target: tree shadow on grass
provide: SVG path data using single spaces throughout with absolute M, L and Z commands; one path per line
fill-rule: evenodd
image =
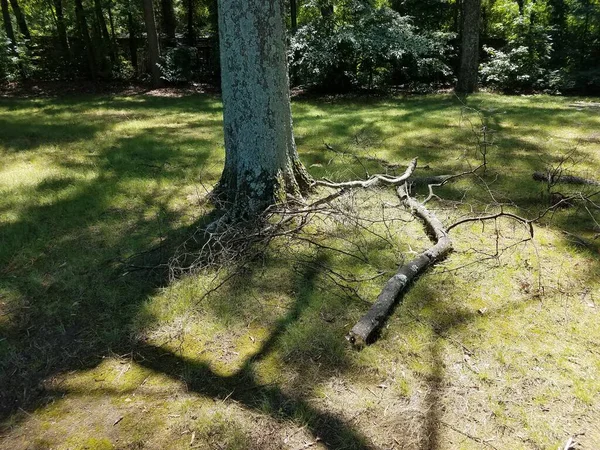
M 7 427 L 15 427 L 26 417 L 22 411 L 34 412 L 59 392 L 45 389 L 43 381 L 61 373 L 95 368 L 108 355 L 131 353 L 142 355 L 140 364 L 175 379 L 184 379 L 197 393 L 216 398 L 228 395 L 249 408 L 263 411 L 267 403 L 268 413 L 277 419 L 299 421 L 309 413 L 308 429 L 333 448 L 370 448 L 365 439 L 341 419 L 312 407 L 305 399 L 285 392 L 276 385 L 264 385 L 254 379 L 253 366 L 271 352 L 290 325 L 296 323 L 309 303 L 316 273 L 308 270 L 299 281 L 302 286 L 287 314 L 275 323 L 271 335 L 258 352 L 246 360 L 238 371 L 229 376 L 219 375 L 204 362 L 183 357 L 159 347 L 132 342 L 133 324 L 147 299 L 170 282 L 164 269 L 132 271 L 124 277 L 123 260 L 140 267 L 156 267 L 168 261 L 183 240 L 216 218 L 214 213 L 198 217 L 191 224 L 182 225 L 176 212 L 167 207 L 178 191 L 158 192 L 159 186 L 146 186 L 145 181 L 173 180 L 183 175 L 183 166 L 206 166 L 209 153 L 200 151 L 192 155 L 180 147 L 199 145 L 200 141 L 158 131 L 115 140 L 111 144 L 95 150 L 93 162 L 56 158 L 57 166 L 72 170 L 94 170 L 94 178 L 79 178 L 68 175 L 46 178 L 37 185 L 20 187 L 24 196 L 43 197 L 45 201 L 31 201 L 20 205 L 14 220 L 0 223 L 0 389 L 0 418 Z M 57 118 L 42 134 L 54 128 L 56 136 L 63 136 L 71 125 Z M 75 139 L 93 139 L 98 129 L 80 129 Z M 4 144 L 9 148 L 16 142 L 14 136 Z M 29 142 L 24 148 L 33 149 L 37 144 Z M 123 195 L 136 195 L 133 203 Z M 32 119 L 32 128 L 42 123 Z

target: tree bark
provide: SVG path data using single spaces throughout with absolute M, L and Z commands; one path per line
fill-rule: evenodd
M 116 59 L 113 49 L 112 42 L 108 30 L 102 7 L 101 0 L 94 0 L 94 9 L 97 23 L 99 28 L 100 34 L 99 38 L 102 43 L 101 47 L 104 51 L 103 56 L 107 53 L 112 63 L 114 63 Z
M 56 18 L 57 33 L 59 40 L 61 46 L 66 59 L 70 59 L 70 51 L 67 34 L 62 3 L 62 0 L 52 0 L 55 8 Z
M 96 80 L 97 76 L 97 68 L 94 50 L 90 36 L 83 6 L 82 0 L 75 0 L 75 13 L 80 36 L 85 47 L 91 79 Z
M 426 209 L 424 205 L 410 197 L 402 185 L 396 189 L 398 194 L 405 206 L 411 209 L 416 216 L 422 220 L 428 233 L 435 241 L 435 245 L 422 253 L 408 263 L 400 267 L 396 274 L 388 280 L 378 298 L 369 310 L 357 323 L 349 333 L 347 339 L 354 345 L 360 347 L 370 343 L 391 312 L 399 297 L 415 279 L 433 264 L 447 256 L 452 250 L 452 243 L 444 226 L 435 215 Z
M 194 46 L 195 44 L 194 16 L 194 0 L 187 0 L 187 34 L 186 38 L 189 46 Z
M 176 41 L 176 21 L 173 4 L 172 0 L 161 0 L 162 18 L 162 30 L 166 37 L 167 46 L 170 47 L 175 45 Z
M 545 182 L 555 184 L 555 183 L 574 184 L 589 185 L 596 186 L 600 186 L 600 181 L 571 175 L 553 174 L 542 172 L 533 172 L 533 179 L 536 181 Z
M 10 48 L 11 46 L 11 51 L 16 52 L 16 43 L 15 36 L 10 14 L 7 0 L 0 0 L 0 3 L 2 11 L 4 25 L 7 37 L 11 41 Z
M 159 65 L 159 57 L 160 53 L 158 37 L 157 33 L 152 0 L 143 0 L 144 16 L 148 40 L 149 58 L 151 77 L 151 82 L 153 87 L 156 88 L 161 86 L 161 75 Z
M 298 196 L 310 188 L 311 180 L 298 157 L 293 133 L 285 41 L 284 0 L 219 0 L 219 24 L 224 133 L 226 154 L 225 165 L 220 181 L 215 191 L 215 200 L 231 205 L 235 213 L 249 217 L 255 216 L 272 203 L 285 200 L 286 195 Z
M 131 2 L 127 12 L 127 21 L 128 25 L 129 41 L 130 61 L 134 70 L 135 76 L 137 77 L 138 70 L 137 47 L 136 29 L 135 24 L 131 10 Z
M 21 33 L 25 39 L 30 40 L 31 36 L 24 16 L 20 7 L 17 0 L 10 0 L 10 3 L 16 18 L 19 29 Z
M 290 0 L 290 6 L 291 26 L 292 32 L 294 35 L 297 30 L 297 13 L 298 15 L 297 6 L 297 0 Z
M 479 40 L 481 13 L 481 0 L 463 0 L 462 34 L 461 57 L 458 80 L 456 90 L 460 93 L 471 93 L 477 90 L 478 67 L 479 61 Z

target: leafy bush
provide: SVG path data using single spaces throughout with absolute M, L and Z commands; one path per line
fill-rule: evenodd
M 159 66 L 161 70 L 161 77 L 166 81 L 170 83 L 183 83 L 191 81 L 193 78 L 194 74 L 196 50 L 194 47 L 184 46 L 178 46 L 176 47 L 166 49 L 160 65 Z
M 28 76 L 29 72 L 32 68 L 30 58 L 26 47 L 13 46 L 11 42 L 6 35 L 3 30 L 0 30 L 0 82 L 13 81 Z
M 442 33 L 427 36 L 419 33 L 409 17 L 403 16 L 386 7 L 376 7 L 364 2 L 356 1 L 351 3 L 346 14 L 349 19 L 337 24 L 332 18 L 318 17 L 299 29 L 291 41 L 290 51 L 291 65 L 295 75 L 304 82 L 327 90 L 346 91 L 354 87 L 365 86 L 371 87 L 387 83 L 394 71 L 406 69 L 406 73 L 450 75 L 450 70 L 443 61 L 449 35 Z
M 547 68 L 538 61 L 533 60 L 529 48 L 525 46 L 521 46 L 505 51 L 496 50 L 490 47 L 484 46 L 484 51 L 489 55 L 489 60 L 481 65 L 479 73 L 483 84 L 500 91 L 509 93 L 536 90 L 552 93 L 557 93 L 568 85 L 565 73 L 561 70 L 551 70 Z
M 7 81 L 10 72 L 9 68 L 11 63 L 8 53 L 9 42 L 6 36 L 2 30 L 0 30 L 0 83 Z

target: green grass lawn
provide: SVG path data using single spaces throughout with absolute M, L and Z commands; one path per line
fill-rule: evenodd
M 353 224 L 330 218 L 310 225 L 305 232 L 361 258 L 301 243 L 276 240 L 257 260 L 218 273 L 206 270 L 171 281 L 160 272 L 142 269 L 167 261 L 180 243 L 211 217 L 211 207 L 202 200 L 219 177 L 224 157 L 220 99 L 207 95 L 168 97 L 140 95 L 128 97 L 85 96 L 61 99 L 0 99 L 0 419 L 0 448 L 16 449 L 204 448 L 209 449 L 330 448 L 555 449 L 572 436 L 586 448 L 600 448 L 600 226 L 581 204 L 557 211 L 536 224 L 534 241 L 520 244 L 527 231 L 511 221 L 467 224 L 452 231 L 456 252 L 416 282 L 388 322 L 377 343 L 359 352 L 349 347 L 344 337 L 400 263 L 429 245 L 419 224 L 409 220 L 391 192 L 357 193 L 352 206 L 365 214 L 365 221 Z M 457 173 L 479 163 L 472 124 L 478 129 L 478 116 L 449 94 L 387 99 L 296 100 L 293 105 L 296 139 L 302 159 L 313 176 L 345 181 L 385 170 L 374 157 L 404 166 L 417 155 L 420 175 Z M 566 168 L 579 175 L 600 179 L 600 108 L 589 99 L 540 96 L 512 97 L 482 94 L 469 97 L 467 106 L 481 110 L 492 133 L 487 174 L 450 184 L 438 192 L 446 200 L 428 204 L 447 224 L 464 215 L 490 210 L 491 198 L 530 218 L 549 206 L 546 186 L 532 180 L 532 172 L 557 165 L 567 155 Z M 344 289 L 331 280 L 334 272 L 364 280 Z M 324 142 L 339 151 L 370 158 L 361 161 L 325 149 Z M 397 218 L 393 231 L 376 219 Z M 229 275 L 234 274 L 219 290 L 205 295 Z M 565 195 L 581 187 L 556 186 Z M 495 257 L 496 245 L 507 250 Z

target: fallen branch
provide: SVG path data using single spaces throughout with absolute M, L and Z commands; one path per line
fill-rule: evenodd
M 571 175 L 554 174 L 542 172 L 533 172 L 533 179 L 536 181 L 544 182 L 553 184 L 557 183 L 574 184 L 587 185 L 600 186 L 600 181 Z
M 409 285 L 413 281 L 430 266 L 443 258 L 452 251 L 452 244 L 445 228 L 439 219 L 422 204 L 411 197 L 404 186 L 399 186 L 396 192 L 405 206 L 412 210 L 414 214 L 423 221 L 425 227 L 435 244 L 405 265 L 401 266 L 395 275 L 389 279 L 378 298 L 368 311 L 349 332 L 347 339 L 354 345 L 360 347 L 369 343 L 389 315 L 399 296 Z
M 390 177 L 386 175 L 378 174 L 372 176 L 366 180 L 359 180 L 336 183 L 329 180 L 318 180 L 314 182 L 313 186 L 323 186 L 340 189 L 355 188 L 369 188 L 374 187 L 380 184 L 385 184 L 397 186 L 403 184 L 413 173 L 417 164 L 417 158 L 414 158 L 409 164 L 404 174 L 398 177 Z

